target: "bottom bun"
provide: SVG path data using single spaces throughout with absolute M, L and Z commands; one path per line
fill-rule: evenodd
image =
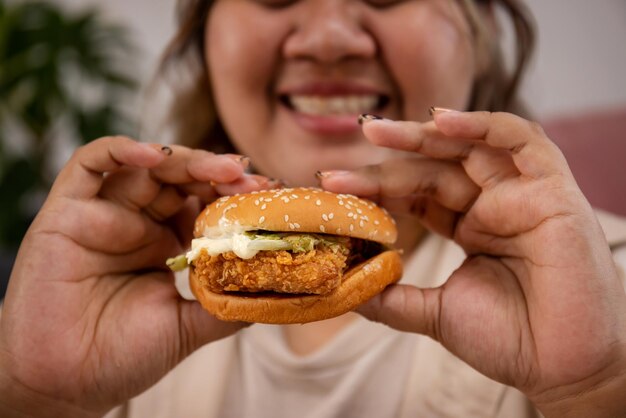
M 297 296 L 273 294 L 266 295 L 215 293 L 200 285 L 192 267 L 190 271 L 190 283 L 191 289 L 197 299 L 206 310 L 223 321 L 239 321 L 272 324 L 284 324 L 305 323 L 332 318 L 351 311 L 385 289 L 389 285 L 399 280 L 402 274 L 402 263 L 398 252 L 389 250 L 382 253 L 352 268 L 345 273 L 341 285 L 330 294 Z

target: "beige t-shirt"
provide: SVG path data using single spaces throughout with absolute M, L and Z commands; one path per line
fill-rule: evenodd
M 514 389 L 488 379 L 459 360 L 431 339 L 418 335 L 401 333 L 359 318 L 319 351 L 305 357 L 298 357 L 289 351 L 279 326 L 255 325 L 232 337 L 206 346 L 194 353 L 152 388 L 110 414 L 116 417 L 253 417 L 257 418 L 304 417 L 464 417 L 527 418 L 538 416 L 523 395 Z M 454 243 L 430 234 L 406 265 L 403 282 L 423 286 L 434 286 L 442 283 L 465 258 L 463 253 Z M 623 220 L 601 214 L 601 219 L 622 275 L 626 272 L 626 224 Z

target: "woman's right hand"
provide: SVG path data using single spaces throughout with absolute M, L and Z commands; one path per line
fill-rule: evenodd
M 210 201 L 221 195 L 256 190 L 274 186 L 267 178 L 245 174 L 246 159 L 235 155 L 218 155 L 177 146 L 167 147 L 139 143 L 123 137 L 109 137 L 92 142 L 77 151 L 59 175 L 46 202 L 23 240 L 12 274 L 0 322 L 0 415 L 42 415 L 65 416 L 99 415 L 148 388 L 198 347 L 236 332 L 243 324 L 221 322 L 206 313 L 199 304 L 181 299 L 175 289 L 172 275 L 165 267 L 166 258 L 181 253 L 188 244 L 201 201 Z

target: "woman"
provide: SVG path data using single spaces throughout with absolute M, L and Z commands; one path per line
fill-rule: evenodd
M 626 379 L 626 298 L 610 246 L 626 243 L 625 223 L 614 221 L 609 246 L 595 216 L 576 185 L 560 152 L 535 125 L 509 113 L 465 112 L 446 110 L 513 110 L 513 94 L 519 74 L 504 78 L 491 36 L 497 32 L 491 2 L 423 0 L 394 1 L 318 0 L 222 0 L 183 2 L 181 28 L 169 56 L 193 55 L 204 70 L 192 89 L 196 99 L 176 101 L 177 116 L 186 129 L 180 141 L 206 140 L 224 154 L 213 154 L 180 146 L 147 145 L 116 137 L 101 139 L 79 150 L 60 174 L 44 207 L 25 238 L 12 277 L 0 325 L 0 409 L 4 415 L 100 415 L 119 405 L 113 416 L 534 416 L 536 408 L 546 416 L 618 416 L 625 410 L 623 389 Z M 326 189 L 371 197 L 390 209 L 398 219 L 407 262 L 404 284 L 390 288 L 358 311 L 366 317 L 390 325 L 385 327 L 353 314 L 304 326 L 274 327 L 254 325 L 226 339 L 245 325 L 219 322 L 176 294 L 170 274 L 161 268 L 164 259 L 183 250 L 201 199 L 277 186 L 274 177 L 295 185 L 321 184 Z M 528 39 L 518 2 L 501 1 L 517 22 L 522 48 Z M 376 113 L 385 117 L 362 116 L 362 131 L 355 119 L 358 113 Z M 439 234 L 425 235 L 422 225 Z

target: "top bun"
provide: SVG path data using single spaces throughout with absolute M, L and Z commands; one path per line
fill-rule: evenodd
M 373 241 L 385 244 L 393 244 L 397 238 L 397 231 L 394 220 L 386 211 L 370 201 L 346 194 L 336 194 L 316 188 L 287 188 L 222 197 L 206 207 L 196 220 L 194 232 L 195 237 L 207 236 L 212 237 L 231 232 L 239 232 L 247 230 L 260 230 L 298 233 L 321 233 L 345 236 Z

